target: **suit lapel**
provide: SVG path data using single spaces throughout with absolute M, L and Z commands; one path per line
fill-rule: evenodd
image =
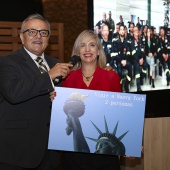
M 47 62 L 50 69 L 55 65 L 54 61 L 51 60 L 48 56 L 44 54 L 44 57 L 46 61 Z
M 29 68 L 30 66 L 30 70 L 31 69 L 36 73 L 40 73 L 41 74 L 37 66 L 33 60 L 25 50 L 23 47 L 20 51 L 21 55 L 21 56 L 24 61 L 28 66 Z

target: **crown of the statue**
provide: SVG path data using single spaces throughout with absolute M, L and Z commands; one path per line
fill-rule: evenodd
M 85 137 L 87 138 L 94 141 L 98 143 L 101 140 L 109 140 L 107 139 L 112 140 L 110 141 L 114 144 L 112 145 L 119 146 L 119 148 L 121 155 L 124 155 L 125 153 L 125 149 L 124 145 L 121 141 L 123 138 L 128 132 L 128 131 L 121 135 L 122 136 L 116 137 L 116 134 L 118 125 L 118 121 L 113 131 L 113 133 L 110 133 L 108 129 L 107 123 L 105 118 L 104 116 L 105 124 L 105 131 L 107 132 L 103 132 L 91 121 L 96 130 L 98 131 L 99 135 L 98 139 L 91 138 L 89 137 Z
M 110 139 L 112 140 L 110 141 L 116 142 L 116 143 L 121 141 L 113 134 L 109 133 L 103 133 L 99 135 L 98 140 L 101 139 L 107 139 L 105 138 Z

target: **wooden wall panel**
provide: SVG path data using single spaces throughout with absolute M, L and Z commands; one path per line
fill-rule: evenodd
M 0 56 L 10 53 L 19 49 L 22 47 L 21 41 L 19 36 L 20 34 L 20 30 L 21 22 L 14 22 L 0 21 Z M 56 23 L 52 22 L 51 24 L 50 22 L 51 28 L 51 34 L 48 47 L 47 48 L 45 52 L 45 53 L 61 60 L 62 61 L 64 61 L 64 47 L 63 45 L 64 41 L 63 30 L 64 28 L 63 23 Z
M 79 33 L 88 28 L 87 11 L 87 1 L 85 0 L 43 0 L 44 17 L 45 16 L 51 24 L 51 22 L 60 22 L 64 23 L 64 50 L 64 61 L 68 63 L 69 59 L 71 56 L 73 45 L 75 41 L 75 40 L 79 34 Z
M 144 169 L 147 170 L 169 170 L 170 168 L 170 118 L 166 117 L 164 118 L 151 118 L 145 119 L 144 141 Z

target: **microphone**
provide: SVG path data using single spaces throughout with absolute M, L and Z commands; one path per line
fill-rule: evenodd
M 69 63 L 72 64 L 74 67 L 77 63 L 78 62 L 82 61 L 81 60 L 79 56 L 75 55 L 74 55 L 70 58 Z
M 74 55 L 70 58 L 69 63 L 72 64 L 74 66 L 79 62 L 81 61 L 80 57 L 76 55 Z M 62 81 L 62 76 L 60 76 L 56 77 L 57 78 L 53 81 L 57 83 L 58 83 Z

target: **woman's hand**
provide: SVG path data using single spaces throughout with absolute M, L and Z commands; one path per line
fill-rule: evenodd
M 50 98 L 52 102 L 56 96 L 56 92 L 55 91 L 51 91 L 53 92 L 50 92 Z

